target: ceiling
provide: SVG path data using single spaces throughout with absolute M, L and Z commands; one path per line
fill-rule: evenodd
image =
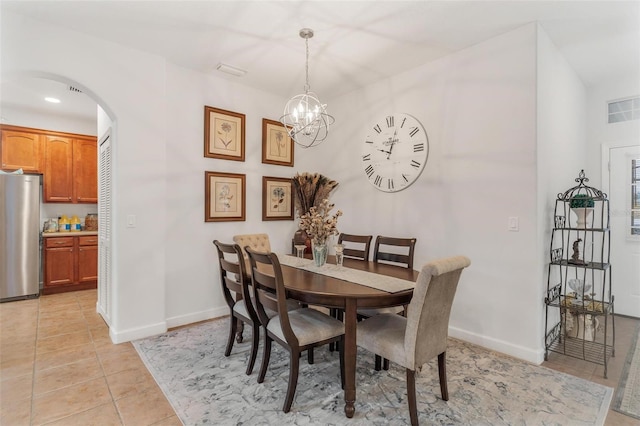
M 288 97 L 301 92 L 305 81 L 305 42 L 298 34 L 301 28 L 310 27 L 316 35 L 309 40 L 309 84 L 323 101 L 473 45 L 532 22 L 538 22 L 587 86 L 626 75 L 640 74 L 640 1 L 304 1 L 13 1 L 1 0 L 0 11 L 15 13 L 162 56 L 172 63 Z M 56 83 L 26 79 L 22 81 L 0 81 L 1 103 L 6 106 L 30 103 L 31 96 L 40 103 L 48 84 L 63 91 L 69 88 Z M 248 71 L 243 77 L 231 76 L 215 69 L 220 62 Z M 74 94 L 56 108 L 63 110 L 85 95 Z M 95 102 L 90 113 L 95 116 Z

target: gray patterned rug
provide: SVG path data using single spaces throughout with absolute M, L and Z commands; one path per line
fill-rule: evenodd
M 269 368 L 263 385 L 256 382 L 261 356 L 261 347 L 256 368 L 250 377 L 244 374 L 250 347 L 250 330 L 245 329 L 244 343 L 235 344 L 230 357 L 223 356 L 228 328 L 228 318 L 179 329 L 133 342 L 140 356 L 185 425 L 390 425 L 409 424 L 404 370 L 392 364 L 389 371 L 374 371 L 372 354 L 359 350 L 357 365 L 357 390 L 356 415 L 349 421 L 343 414 L 344 401 L 340 384 L 338 354 L 329 352 L 326 347 L 315 349 L 315 364 L 308 365 L 305 358 L 301 360 L 298 386 L 291 413 L 285 414 L 281 410 L 287 388 L 288 368 L 288 353 L 274 342 Z M 419 418 L 422 425 L 603 425 L 613 393 L 611 388 L 495 353 L 451 338 L 447 354 L 449 402 L 441 401 L 436 360 L 425 365 L 416 382 Z
M 640 336 L 640 325 L 639 325 L 627 356 L 620 379 L 611 408 L 628 416 L 640 419 L 640 346 L 639 342 Z

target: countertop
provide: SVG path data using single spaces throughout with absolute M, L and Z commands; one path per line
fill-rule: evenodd
M 44 237 L 62 237 L 83 236 L 94 236 L 98 235 L 98 231 L 78 231 L 70 232 L 72 231 L 69 231 L 65 232 L 43 232 L 42 235 Z

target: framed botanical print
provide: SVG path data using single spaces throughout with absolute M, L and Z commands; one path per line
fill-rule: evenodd
M 205 171 L 205 222 L 241 221 L 245 221 L 245 201 L 246 197 L 245 174 L 239 174 Z
M 293 183 L 291 178 L 265 177 L 263 177 L 262 194 L 263 201 L 262 218 L 263 221 L 281 220 L 294 220 L 293 209 Z
M 205 157 L 240 161 L 245 161 L 245 115 L 243 114 L 211 107 L 205 105 L 204 154 Z
M 262 123 L 262 163 L 280 165 L 294 167 L 294 145 L 292 140 L 283 124 L 279 122 L 263 118 Z

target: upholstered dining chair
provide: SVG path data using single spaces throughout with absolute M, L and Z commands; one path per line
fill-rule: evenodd
M 248 276 L 240 247 L 236 244 L 226 244 L 217 240 L 213 241 L 218 253 L 222 288 L 225 299 L 230 309 L 230 330 L 225 352 L 226 358 L 230 355 L 234 342 L 234 337 L 237 336 L 238 343 L 242 343 L 242 322 L 252 326 L 252 344 L 250 356 L 246 371 L 247 376 L 252 373 L 258 351 L 260 322 L 253 304 L 249 288 Z
M 344 348 L 344 324 L 326 314 L 312 308 L 303 308 L 293 311 L 287 311 L 287 295 L 284 284 L 280 262 L 275 254 L 256 251 L 247 246 L 245 250 L 248 254 L 251 265 L 252 287 L 256 304 L 256 310 L 264 332 L 264 353 L 257 383 L 262 383 L 266 375 L 271 353 L 271 344 L 274 340 L 289 351 L 289 378 L 286 396 L 283 407 L 285 413 L 290 411 L 297 386 L 299 371 L 299 360 L 301 352 L 332 342 L 341 341 L 340 348 Z M 344 387 L 344 352 L 340 349 L 340 372 L 342 384 Z M 267 315 L 267 309 L 277 311 L 277 315 L 271 318 Z M 258 268 L 259 264 L 270 267 L 272 274 L 263 272 L 266 268 Z
M 446 353 L 450 312 L 462 270 L 470 265 L 470 260 L 464 256 L 454 256 L 433 261 L 424 265 L 419 274 L 412 299 L 408 307 L 406 317 L 394 314 L 385 314 L 374 316 L 357 324 L 357 345 L 376 354 L 379 354 L 406 369 L 407 391 L 411 425 L 418 425 L 415 385 L 416 374 L 426 362 L 437 356 L 442 400 L 448 401 L 448 394 L 446 372 Z
M 381 236 L 377 236 L 375 240 L 373 262 L 388 263 L 397 266 L 412 269 L 413 267 L 416 238 L 401 238 Z M 385 314 L 404 314 L 405 307 L 399 306 L 397 307 L 374 309 L 359 309 L 358 314 L 360 318 L 368 318 L 376 315 Z M 389 361 L 376 355 L 375 360 L 375 369 L 380 371 L 381 367 L 388 371 L 389 366 Z
M 265 233 L 258 233 L 254 234 L 239 234 L 233 236 L 233 241 L 241 247 L 245 261 L 246 265 L 246 271 L 250 276 L 250 266 L 249 259 L 244 249 L 247 245 L 248 246 L 255 250 L 263 252 L 270 252 L 271 250 L 269 235 Z
M 368 261 L 369 257 L 371 243 L 372 239 L 372 235 L 358 235 L 341 233 L 338 238 L 338 244 L 343 244 L 344 246 L 343 256 L 354 259 Z

